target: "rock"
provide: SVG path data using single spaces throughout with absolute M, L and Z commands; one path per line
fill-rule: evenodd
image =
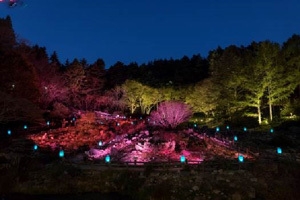
M 235 200 L 241 200 L 242 199 L 241 196 L 238 192 L 234 192 L 236 193 L 232 194 L 232 198 L 230 199 Z
M 232 171 L 230 171 L 226 174 L 230 175 L 234 175 L 234 172 Z
M 250 181 L 255 182 L 257 182 L 257 178 L 251 178 Z
M 218 176 L 216 178 L 217 181 L 224 181 L 226 179 L 224 177 Z
M 199 189 L 199 187 L 198 186 L 194 186 L 192 187 L 193 191 L 198 191 Z
M 220 190 L 215 189 L 214 191 L 213 189 L 213 193 L 218 194 L 220 193 Z
M 235 188 L 236 186 L 236 184 L 235 183 L 231 183 L 230 182 L 229 187 Z
M 248 192 L 248 197 L 251 199 L 255 199 L 256 197 L 256 195 L 255 190 L 251 190 L 253 191 Z

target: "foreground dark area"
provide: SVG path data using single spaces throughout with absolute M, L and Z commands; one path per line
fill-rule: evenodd
M 231 199 L 235 200 L 244 199 L 300 199 L 300 194 L 298 188 L 300 181 L 299 127 L 278 127 L 273 133 L 253 130 L 245 132 L 231 131 L 238 135 L 239 140 L 229 148 L 218 142 L 219 138 L 232 137 L 226 132 L 216 132 L 194 128 L 189 130 L 187 138 L 184 129 L 178 129 L 174 135 L 168 130 L 160 130 L 158 135 L 153 134 L 159 130 L 150 130 L 148 138 L 144 135 L 147 125 L 141 120 L 138 124 L 126 123 L 129 119 L 118 119 L 102 120 L 100 124 L 87 122 L 86 118 L 82 117 L 75 126 L 66 129 L 48 130 L 46 139 L 45 132 L 32 134 L 24 132 L 20 135 L 2 138 L 0 156 L 0 192 L 3 199 L 193 199 Z M 195 155 L 205 156 L 198 162 L 194 163 L 190 160 L 186 162 L 179 162 L 179 155 L 184 153 L 191 159 L 189 152 L 206 152 Z M 89 157 L 87 153 L 90 148 L 95 148 L 101 151 L 108 151 L 111 156 L 110 162 L 106 162 L 104 157 Z M 117 155 L 129 155 L 135 151 L 139 162 L 117 159 Z M 58 150 L 49 148 L 53 142 L 66 149 L 64 157 L 59 157 Z M 161 156 L 159 160 L 143 162 L 142 158 L 147 160 L 147 156 L 152 154 L 148 149 Z M 169 141 L 172 137 L 175 144 L 182 144 L 173 149 L 161 147 L 169 143 L 165 141 L 166 137 Z M 134 142 L 133 135 L 138 141 L 133 149 L 123 145 L 131 138 L 130 144 Z M 167 157 L 177 156 L 178 161 L 167 161 L 162 158 L 162 152 Z M 195 139 L 195 135 L 200 137 L 206 134 L 206 138 L 200 144 Z M 97 147 L 98 139 L 103 139 L 108 145 Z M 108 126 L 113 132 L 104 131 L 103 138 L 98 138 L 101 130 L 108 130 Z M 276 154 L 276 147 L 282 147 L 283 152 Z M 243 162 L 238 161 L 238 155 L 245 155 Z M 33 148 L 34 142 L 40 145 L 38 151 Z M 149 141 L 149 145 L 143 147 L 144 140 Z M 153 142 L 153 137 L 159 138 Z
M 100 194 L 98 193 L 84 193 L 82 194 L 77 194 L 73 195 L 69 194 L 61 195 L 34 195 L 16 194 L 12 194 L 3 196 L 2 199 L 13 200 L 22 200 L 26 199 L 35 200 L 80 200 L 84 199 L 91 200 L 101 199 L 106 200 L 117 200 L 121 199 L 128 200 L 133 199 L 127 196 L 121 195 L 117 193 Z

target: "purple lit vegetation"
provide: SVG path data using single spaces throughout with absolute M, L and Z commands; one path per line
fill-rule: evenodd
M 206 136 L 205 132 L 201 133 L 191 129 L 184 129 L 178 132 L 172 129 L 162 129 L 160 128 L 149 131 L 148 127 L 153 126 L 151 119 L 150 123 L 147 119 L 116 118 L 102 118 L 93 113 L 86 113 L 81 115 L 77 120 L 76 126 L 55 129 L 50 132 L 31 135 L 27 137 L 32 140 L 41 148 L 50 148 L 54 151 L 59 149 L 59 157 L 66 157 L 65 152 L 71 152 L 78 151 L 82 145 L 91 147 L 85 154 L 90 160 L 99 160 L 105 162 L 111 161 L 115 162 L 138 162 L 136 164 L 148 162 L 165 162 L 172 161 L 177 162 L 185 160 L 191 162 L 199 163 L 205 160 L 210 160 L 216 157 L 223 157 L 229 159 L 234 159 L 238 158 L 239 152 L 232 149 L 233 141 L 227 140 L 223 140 Z M 249 160 L 254 157 L 244 154 Z

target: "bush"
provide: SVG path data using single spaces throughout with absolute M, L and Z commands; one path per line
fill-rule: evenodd
M 192 115 L 191 108 L 190 110 L 189 106 L 181 102 L 177 101 L 166 101 L 159 104 L 157 109 L 156 111 L 152 111 L 150 115 L 150 120 L 152 124 L 152 125 L 161 127 L 174 129 L 175 128 L 180 124 L 189 120 Z

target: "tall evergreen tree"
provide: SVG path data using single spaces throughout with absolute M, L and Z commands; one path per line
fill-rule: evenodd
M 4 19 L 1 19 L 0 17 L 0 53 L 2 50 L 2 52 L 10 50 L 12 50 L 15 45 L 16 45 L 16 37 L 12 26 L 12 22 L 10 16 L 8 16 Z

